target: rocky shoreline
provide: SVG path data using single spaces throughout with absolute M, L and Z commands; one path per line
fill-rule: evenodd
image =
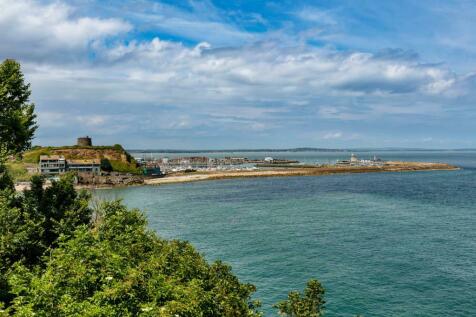
M 78 185 L 88 187 L 96 187 L 94 186 L 103 187 L 120 186 L 139 185 L 144 183 L 144 177 L 140 175 L 127 174 L 117 173 L 109 173 L 105 175 L 81 174 L 77 176 L 78 182 L 77 180 Z

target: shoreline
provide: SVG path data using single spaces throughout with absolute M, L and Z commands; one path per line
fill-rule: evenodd
M 75 185 L 75 189 L 107 189 L 142 186 L 155 186 L 180 183 L 185 183 L 201 181 L 240 178 L 275 177 L 304 176 L 317 176 L 341 174 L 367 173 L 390 172 L 438 171 L 450 171 L 459 170 L 460 168 L 449 164 L 441 163 L 413 162 L 388 162 L 381 166 L 343 166 L 321 167 L 282 167 L 252 170 L 207 171 L 201 171 L 190 173 L 177 173 L 158 178 L 145 178 L 143 183 L 139 184 L 93 185 L 81 184 Z M 25 182 L 15 185 L 16 191 L 22 191 L 29 188 L 29 184 Z
M 155 186 L 178 183 L 184 183 L 209 180 L 214 180 L 238 178 L 267 177 L 305 176 L 318 176 L 340 174 L 363 173 L 390 172 L 434 171 L 440 170 L 443 171 L 451 171 L 458 170 L 461 168 L 443 163 L 409 162 L 388 162 L 382 166 L 367 166 L 323 167 L 317 167 L 301 168 L 295 167 L 266 169 L 245 171 L 224 171 L 202 172 L 196 172 L 192 174 L 181 174 L 171 175 L 160 178 L 148 179 L 144 180 L 144 185 L 151 185 Z

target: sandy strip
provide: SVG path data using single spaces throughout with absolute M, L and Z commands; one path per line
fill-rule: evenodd
M 278 168 L 267 170 L 221 171 L 205 172 L 197 172 L 189 174 L 170 175 L 162 178 L 146 179 L 144 184 L 149 185 L 158 185 L 176 183 L 192 182 L 197 181 L 222 179 L 254 177 L 268 177 L 291 176 L 314 176 L 345 173 L 358 173 L 381 172 L 398 172 L 440 170 L 456 170 L 460 168 L 446 164 L 438 163 L 402 162 L 390 162 L 380 167 L 327 167 L 305 168 Z

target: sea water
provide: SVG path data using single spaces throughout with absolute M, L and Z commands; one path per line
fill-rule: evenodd
M 231 264 L 240 281 L 254 283 L 258 289 L 254 297 L 262 300 L 263 310 L 267 316 L 276 316 L 277 312 L 271 305 L 285 298 L 290 290 L 301 290 L 309 278 L 317 278 L 326 288 L 326 316 L 354 316 L 358 314 L 366 316 L 476 316 L 476 152 L 383 152 L 378 155 L 386 159 L 417 161 L 448 162 L 463 167 L 457 171 L 438 171 L 333 175 L 323 176 L 259 178 L 211 181 L 150 187 L 135 187 L 95 191 L 98 197 L 106 199 L 122 198 L 125 204 L 146 211 L 150 227 L 162 237 L 189 240 L 209 261 L 219 259 Z M 283 153 L 280 157 L 314 162 L 345 158 L 345 153 L 307 153 Z M 258 158 L 263 153 L 255 153 Z

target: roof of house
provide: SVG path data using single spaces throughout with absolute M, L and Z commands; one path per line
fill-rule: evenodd
M 40 161 L 43 160 L 63 160 L 65 159 L 64 156 L 56 155 L 40 155 Z

